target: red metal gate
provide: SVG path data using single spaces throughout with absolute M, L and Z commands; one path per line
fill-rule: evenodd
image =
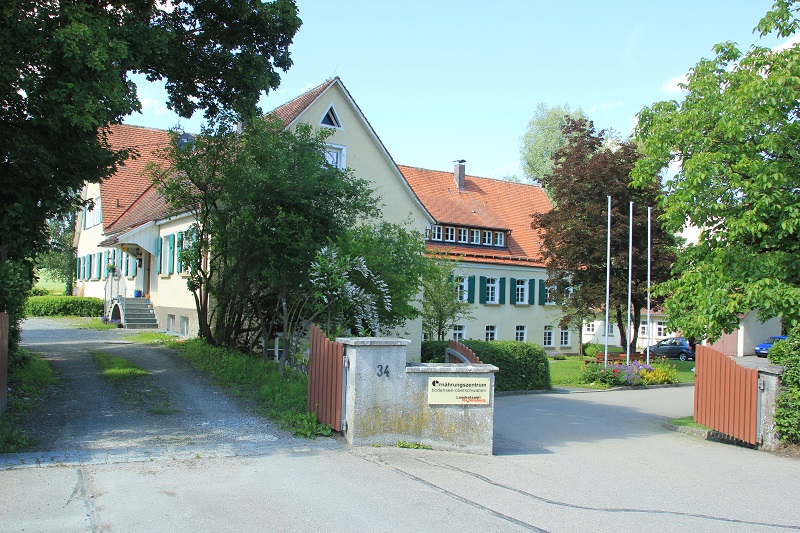
M 330 425 L 333 430 L 342 432 L 343 410 L 343 353 L 344 345 L 329 340 L 325 334 L 317 326 L 312 324 L 310 332 L 310 339 L 311 343 L 309 355 L 308 406 L 309 411 L 316 413 L 319 422 Z
M 758 410 L 759 394 L 758 385 L 759 375 L 756 369 L 743 367 L 727 356 L 709 347 L 697 345 L 696 352 L 694 418 L 695 422 L 731 437 L 753 445 L 758 444 Z
M 482 362 L 476 354 L 469 348 L 463 344 L 452 339 L 448 341 L 448 349 L 456 352 L 462 356 L 471 363 L 476 364 L 482 364 Z M 446 354 L 445 362 L 451 362 L 449 359 L 449 354 Z

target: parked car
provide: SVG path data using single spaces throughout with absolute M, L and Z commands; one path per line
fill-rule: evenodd
M 694 360 L 696 358 L 695 353 L 687 339 L 680 337 L 674 337 L 665 339 L 650 347 L 650 353 L 660 357 L 675 358 L 685 361 L 690 359 Z
M 755 354 L 759 357 L 766 357 L 769 349 L 771 348 L 774 343 L 781 340 L 786 340 L 787 336 L 778 335 L 776 336 L 772 336 L 767 339 L 763 342 L 755 347 Z

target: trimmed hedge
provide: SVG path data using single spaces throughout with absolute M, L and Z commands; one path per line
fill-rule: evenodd
M 784 370 L 781 376 L 781 389 L 776 400 L 776 408 L 774 416 L 776 429 L 784 442 L 800 444 L 800 328 L 796 328 L 790 332 L 787 340 L 776 342 L 768 352 L 768 357 L 771 362 L 784 366 Z
M 28 316 L 68 316 L 97 317 L 102 316 L 104 308 L 104 303 L 102 299 L 90 297 L 62 296 L 33 296 L 27 299 L 25 307 L 25 314 Z
M 547 390 L 551 388 L 548 357 L 542 348 L 535 343 L 511 341 L 494 341 L 488 342 L 476 340 L 466 340 L 461 342 L 474 351 L 483 362 L 497 366 L 499 370 L 495 375 L 495 390 L 499 392 L 504 391 L 527 390 Z M 447 341 L 426 341 L 422 343 L 421 361 L 425 363 L 443 363 Z

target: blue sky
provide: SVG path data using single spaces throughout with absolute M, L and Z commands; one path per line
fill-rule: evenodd
M 467 159 L 467 174 L 493 178 L 515 175 L 522 177 L 519 160 L 519 142 L 539 102 L 582 108 L 599 129 L 611 128 L 628 135 L 639 110 L 657 101 L 681 97 L 674 84 L 702 58 L 713 57 L 713 44 L 733 40 L 745 51 L 753 43 L 773 47 L 781 41 L 760 38 L 751 31 L 771 6 L 773 0 L 567 1 L 406 0 L 402 2 L 297 0 L 303 24 L 290 48 L 294 65 L 283 77 L 280 88 L 261 100 L 263 110 L 270 110 L 334 76 L 339 76 L 397 163 L 438 170 L 450 170 L 454 159 Z M 179 124 L 187 131 L 198 132 L 203 118 L 180 119 L 165 108 L 166 94 L 162 87 L 135 77 L 144 107 L 143 114 L 128 117 L 124 122 L 165 129 Z

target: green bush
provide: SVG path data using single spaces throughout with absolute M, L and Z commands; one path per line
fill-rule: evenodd
M 482 362 L 497 366 L 499 370 L 495 375 L 495 391 L 534 390 L 545 390 L 551 388 L 549 366 L 546 354 L 542 348 L 534 343 L 511 341 L 494 341 L 488 342 L 476 340 L 461 341 L 476 353 Z M 447 341 L 424 341 L 422 345 L 421 362 L 443 362 L 445 350 L 447 346 Z
M 50 294 L 50 291 L 43 287 L 35 286 L 31 288 L 30 295 L 33 296 L 46 296 Z
M 784 370 L 781 376 L 781 391 L 776 398 L 775 426 L 783 441 L 800 445 L 800 327 L 792 330 L 786 340 L 775 343 L 768 353 L 768 357 L 771 362 L 784 366 Z
M 102 316 L 104 307 L 103 299 L 88 297 L 60 296 L 31 296 L 27 301 L 25 307 L 25 312 L 27 316 L 68 316 L 97 317 Z

